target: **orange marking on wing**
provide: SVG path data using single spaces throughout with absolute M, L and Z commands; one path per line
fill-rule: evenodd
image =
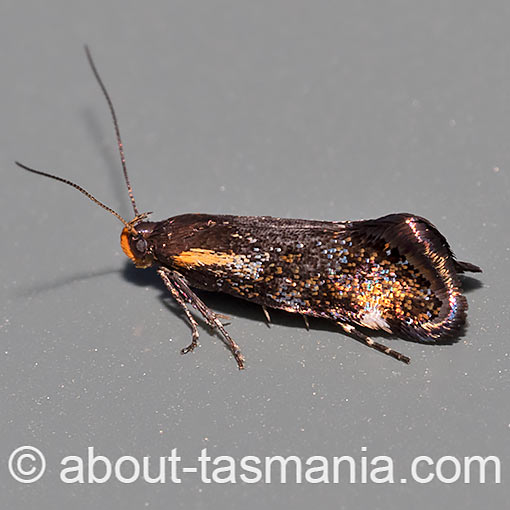
M 207 266 L 212 265 L 217 265 L 221 266 L 235 262 L 235 256 L 232 254 L 224 252 L 218 252 L 211 250 L 197 248 L 193 248 L 189 250 L 182 252 L 173 258 L 177 265 L 186 267 L 190 267 L 203 265 Z

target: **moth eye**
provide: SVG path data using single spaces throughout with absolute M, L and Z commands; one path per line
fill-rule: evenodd
M 142 238 L 138 240 L 135 245 L 137 251 L 141 253 L 145 253 L 147 248 L 147 244 L 145 239 Z

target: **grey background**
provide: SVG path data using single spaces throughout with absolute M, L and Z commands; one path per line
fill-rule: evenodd
M 1 96 L 0 148 L 2 223 L 0 347 L 0 491 L 4 508 L 248 508 L 281 506 L 335 508 L 503 508 L 509 497 L 509 337 L 510 47 L 508 2 L 311 2 L 301 1 L 261 2 L 3 1 L 0 16 Z M 390 337 L 382 340 L 413 358 L 408 367 L 362 346 L 319 320 L 307 332 L 300 319 L 273 312 L 273 326 L 267 328 L 260 308 L 222 296 L 204 296 L 211 308 L 231 316 L 229 330 L 247 357 L 247 370 L 241 373 L 219 339 L 201 328 L 200 349 L 184 357 L 178 350 L 189 341 L 189 328 L 152 272 L 133 269 L 118 245 L 120 223 L 65 186 L 20 172 L 12 165 L 15 159 L 74 179 L 127 217 L 131 212 L 121 178 L 109 116 L 81 49 L 88 42 L 117 108 L 138 206 L 160 219 L 183 212 L 251 214 L 338 220 L 375 217 L 405 210 L 430 218 L 447 237 L 458 257 L 480 265 L 485 273 L 468 281 L 469 323 L 465 336 L 451 346 L 425 346 Z M 410 461 L 417 455 L 499 455 L 503 465 L 503 484 L 340 484 L 204 485 L 190 474 L 181 485 L 118 484 L 66 486 L 58 478 L 61 457 L 86 454 L 87 445 L 115 460 L 122 455 L 167 455 L 174 446 L 189 466 L 205 446 L 211 455 L 363 456 L 392 455 L 397 478 L 408 475 Z M 5 463 L 11 450 L 27 443 L 46 453 L 49 470 L 34 485 L 23 485 L 10 478 Z

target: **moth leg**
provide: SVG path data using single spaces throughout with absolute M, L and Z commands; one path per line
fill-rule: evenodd
M 310 328 L 308 319 L 306 315 L 301 315 L 302 319 L 303 318 L 307 331 L 309 331 Z
M 162 279 L 167 289 L 171 292 L 172 296 L 181 307 L 186 315 L 191 327 L 192 331 L 192 342 L 187 346 L 181 349 L 181 354 L 185 354 L 192 351 L 196 348 L 198 341 L 199 335 L 198 328 L 198 324 L 188 308 L 185 301 L 176 287 L 172 282 L 164 270 L 158 268 L 157 272 Z
M 271 319 L 268 311 L 266 306 L 264 305 L 262 305 L 262 308 L 267 322 L 267 326 L 270 327 L 271 321 Z
M 382 344 L 376 342 L 366 335 L 358 330 L 354 326 L 341 322 L 337 322 L 338 325 L 342 327 L 343 330 L 355 339 L 366 345 L 394 358 L 407 364 L 411 363 L 410 362 L 410 358 Z
M 216 314 L 206 306 L 203 302 L 191 289 L 183 276 L 176 271 L 172 271 L 165 267 L 161 267 L 157 270 L 160 275 L 164 274 L 170 282 L 172 286 L 176 288 L 182 298 L 192 305 L 196 310 L 200 312 L 211 328 L 219 330 L 222 336 L 224 341 L 231 351 L 237 363 L 239 369 L 244 369 L 244 357 L 241 352 L 239 347 L 236 343 L 230 336 Z

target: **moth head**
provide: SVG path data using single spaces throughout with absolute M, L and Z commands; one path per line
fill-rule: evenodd
M 125 254 L 133 261 L 137 268 L 146 268 L 152 265 L 154 261 L 153 248 L 153 244 L 150 238 L 155 226 L 156 222 L 139 221 L 141 218 L 135 218 L 129 225 L 124 227 L 121 233 L 120 242 L 122 248 Z

